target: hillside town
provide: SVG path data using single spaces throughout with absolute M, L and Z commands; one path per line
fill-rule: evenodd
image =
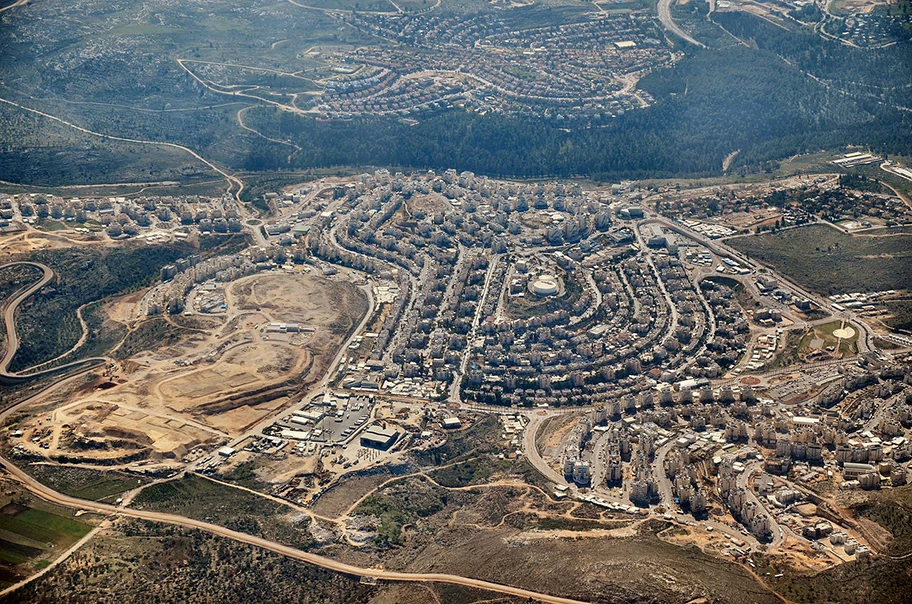
M 25 230 L 59 221 L 69 232 L 115 244 L 130 240 L 184 242 L 248 231 L 256 243 L 217 255 L 191 254 L 161 269 L 159 282 L 141 297 L 139 315 L 241 318 L 233 284 L 265 275 L 312 275 L 354 284 L 370 292 L 372 310 L 342 348 L 320 387 L 254 430 L 182 453 L 189 467 L 218 477 L 243 459 L 300 460 L 308 467 L 322 467 L 320 479 L 280 482 L 274 491 L 308 506 L 347 474 L 391 462 L 401 450 L 433 450 L 486 414 L 501 414 L 505 439 L 501 456 L 524 457 L 553 484 L 553 498 L 572 498 L 622 514 L 650 514 L 728 536 L 727 556 L 774 549 L 796 540 L 834 562 L 863 558 L 879 547 L 878 537 L 841 512 L 836 500 L 854 491 L 899 487 L 906 483 L 912 451 L 912 372 L 904 353 L 912 341 L 901 334 L 876 331 L 864 320 L 888 292 L 820 297 L 749 258 L 726 242 L 772 223 L 788 227 L 788 199 L 815 199 L 830 204 L 801 218 L 841 226 L 840 199 L 860 201 L 853 220 L 904 220 L 908 210 L 888 195 L 853 192 L 832 175 L 708 190 L 649 189 L 630 181 L 598 188 L 565 182 L 510 183 L 453 170 L 405 174 L 379 170 L 355 177 L 318 180 L 264 196 L 275 217 L 263 222 L 246 219 L 228 197 L 67 199 L 25 194 L 2 198 L 6 219 Z M 276 321 L 258 326 L 258 339 L 300 345 L 322 329 L 312 324 Z M 28 430 L 14 451 L 23 459 L 42 454 L 46 441 L 27 442 Z M 229 339 L 203 358 L 217 358 L 246 337 Z M 888 350 L 874 342 L 894 342 Z

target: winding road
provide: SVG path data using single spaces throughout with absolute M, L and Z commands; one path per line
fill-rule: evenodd
M 375 568 L 364 568 L 348 564 L 217 525 L 173 514 L 116 506 L 75 498 L 56 491 L 40 483 L 5 457 L 0 457 L 0 466 L 33 494 L 51 503 L 101 514 L 107 517 L 126 517 L 195 529 L 274 552 L 284 556 L 333 571 L 355 576 L 402 582 L 433 582 L 454 584 L 552 604 L 586 604 L 581 601 L 478 579 L 443 573 L 414 573 L 391 571 Z M 4 314 L 9 345 L 0 364 L 0 383 L 14 383 L 52 372 L 59 372 L 65 369 L 99 360 L 88 359 L 25 376 L 7 373 L 7 368 L 20 344 L 14 321 L 15 311 L 23 301 L 49 283 L 56 276 L 51 268 L 36 262 L 16 262 L 2 265 L 0 269 L 16 265 L 34 266 L 42 271 L 42 279 L 20 290 L 7 307 Z M 0 423 L 40 396 L 63 383 L 76 377 L 72 375 L 47 387 L 0 412 Z M 70 553 L 89 540 L 88 535 L 66 553 Z M 22 586 L 39 575 L 35 575 L 15 587 Z M 100 528 L 89 534 L 94 536 Z
M 51 268 L 41 263 L 22 261 L 1 265 L 0 269 L 15 266 L 33 266 L 43 271 L 42 279 L 32 285 L 20 290 L 5 309 L 3 318 L 6 329 L 7 348 L 0 362 L 0 385 L 11 385 L 23 382 L 54 373 L 58 373 L 77 367 L 107 362 L 107 358 L 99 357 L 87 358 L 44 370 L 28 374 L 18 373 L 9 373 L 8 368 L 19 347 L 19 339 L 15 323 L 15 314 L 20 304 L 30 296 L 38 291 L 54 279 L 55 274 Z
M 551 604 L 586 604 L 581 601 L 472 578 L 442 573 L 414 573 L 391 571 L 375 568 L 364 568 L 344 563 L 322 556 L 306 552 L 258 537 L 209 523 L 173 514 L 120 507 L 70 497 L 42 485 L 9 460 L 0 456 L 0 465 L 34 494 L 51 503 L 107 515 L 111 515 L 179 526 L 203 531 L 280 554 L 294 559 L 336 572 L 356 576 L 403 582 L 440 582 L 471 587 L 522 598 L 527 598 Z M 4 419 L 28 400 L 9 408 L 0 415 L 0 420 Z

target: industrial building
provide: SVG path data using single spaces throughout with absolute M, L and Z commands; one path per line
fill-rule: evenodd
M 398 437 L 399 433 L 395 429 L 389 428 L 384 428 L 376 424 L 367 428 L 360 438 L 360 442 L 361 446 L 383 450 L 387 450 L 394 444 Z
M 442 427 L 446 429 L 457 429 L 461 427 L 461 420 L 457 417 L 448 417 L 443 419 L 442 423 Z

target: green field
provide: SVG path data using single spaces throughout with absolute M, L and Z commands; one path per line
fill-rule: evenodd
M 113 500 L 115 496 L 149 482 L 147 478 L 110 470 L 102 471 L 84 468 L 38 464 L 32 464 L 24 468 L 27 472 L 42 483 L 60 492 L 73 497 L 95 501 Z
M 0 514 L 0 527 L 32 539 L 44 541 L 48 543 L 57 543 L 72 539 L 78 539 L 85 535 L 90 527 L 84 523 L 38 509 L 31 508 L 11 517 Z
M 312 541 L 307 530 L 310 521 L 301 517 L 290 507 L 247 491 L 211 481 L 198 475 L 190 474 L 180 479 L 151 485 L 142 491 L 133 501 L 132 507 L 172 513 L 220 525 L 235 530 L 259 536 L 301 549 L 309 548 Z
M 786 230 L 774 233 L 729 239 L 728 244 L 753 258 L 770 266 L 803 286 L 823 295 L 864 291 L 882 291 L 892 289 L 904 289 L 912 287 L 912 233 L 903 229 L 890 229 L 876 235 L 848 235 L 832 227 L 820 224 Z
M 834 331 L 844 326 L 840 320 L 816 326 L 803 336 L 798 347 L 799 357 L 821 351 L 837 352 L 840 357 L 849 356 L 857 352 L 857 333 L 848 339 L 840 339 L 833 335 Z M 838 342 L 839 346 L 838 351 L 835 348 Z
M 61 552 L 87 534 L 92 529 L 91 525 L 43 510 L 16 503 L 8 503 L 0 509 L 0 586 L 11 584 L 24 574 L 28 574 L 31 570 L 46 566 L 48 561 L 46 556 Z

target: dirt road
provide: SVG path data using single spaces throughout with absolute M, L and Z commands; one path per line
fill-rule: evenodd
M 585 604 L 580 601 L 472 578 L 439 573 L 410 573 L 358 567 L 260 538 L 212 524 L 173 514 L 125 508 L 79 499 L 62 494 L 38 482 L 5 457 L 0 457 L 0 466 L 35 495 L 51 503 L 112 516 L 128 517 L 206 531 L 213 534 L 258 547 L 336 572 L 385 580 L 413 582 L 440 582 L 466 586 L 553 604 Z M 12 318 L 19 303 L 52 280 L 55 273 L 48 267 L 37 263 L 27 263 L 41 268 L 44 274 L 41 280 L 21 291 L 6 310 L 7 328 L 11 345 L 2 362 L 4 372 L 19 343 Z M 0 422 L 31 401 L 31 397 L 4 410 L 0 415 Z
M 347 564 L 322 556 L 306 552 L 258 537 L 205 522 L 173 514 L 117 507 L 70 497 L 44 486 L 5 458 L 0 458 L 0 465 L 34 494 L 52 503 L 65 506 L 99 513 L 168 524 L 201 530 L 242 543 L 268 550 L 288 557 L 333 571 L 355 576 L 368 577 L 384 580 L 411 582 L 439 582 L 460 585 L 553 604 L 586 604 L 580 601 L 471 578 L 439 573 L 413 573 L 389 571 L 375 568 L 363 568 Z M 5 417 L 9 410 L 0 416 Z

